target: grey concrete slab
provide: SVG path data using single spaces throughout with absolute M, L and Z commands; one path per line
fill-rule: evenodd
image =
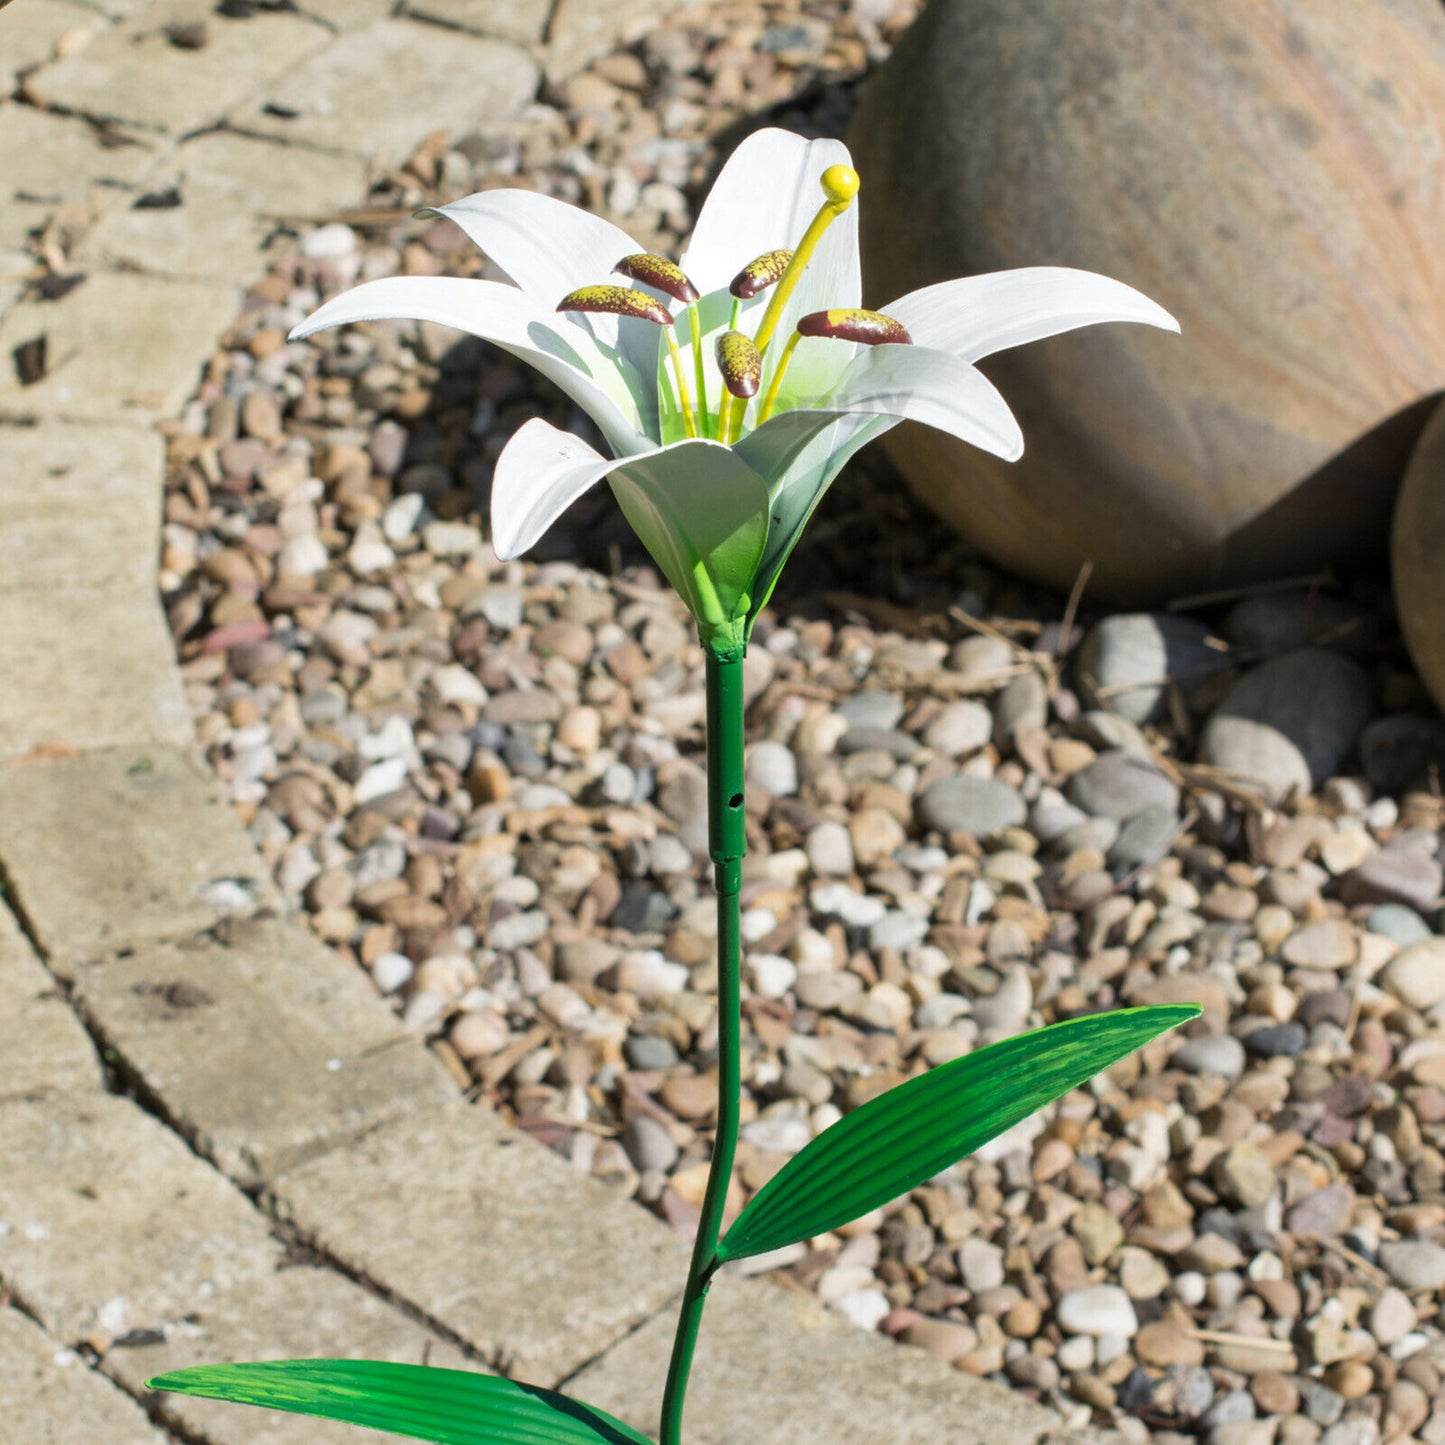
M 0 759 L 67 750 L 136 744 L 181 745 L 194 737 L 189 711 L 174 663 L 174 648 L 154 595 L 140 595 L 131 587 L 50 589 L 45 592 L 0 590 L 0 634 L 6 641 L 0 660 Z
M 0 417 L 27 419 L 41 417 L 144 423 L 177 411 L 196 386 L 202 366 L 237 310 L 239 287 L 102 272 L 92 275 L 60 301 L 20 301 L 0 323 Z M 21 378 L 13 359 L 17 348 L 44 338 L 47 362 L 44 377 L 28 383 Z
M 663 1224 L 595 1180 L 578 1176 L 561 1158 L 501 1123 L 491 1112 L 457 1103 L 380 1129 L 352 1146 L 285 1174 L 272 1185 L 267 1196 L 273 1208 L 345 1269 L 406 1300 L 515 1378 L 552 1385 L 646 1319 L 681 1289 L 687 1251 Z
M 393 1119 L 454 1099 L 457 1090 L 435 1058 L 415 1036 L 407 1033 L 365 975 L 300 928 L 273 921 L 238 922 L 224 930 L 225 943 L 208 937 L 177 944 L 141 944 L 125 956 L 82 967 L 75 977 L 74 997 L 90 1025 L 197 1151 L 247 1189 Z
M 52 975 L 42 965 L 8 909 L 0 904 L 0 1102 L 58 1090 L 83 1091 L 101 1088 L 103 1079 L 99 1058 L 88 1036 Z
M 42 229 L 59 205 L 80 205 L 88 216 L 128 203 L 140 191 L 142 179 L 152 170 L 170 142 L 151 133 L 111 129 L 106 145 L 96 127 L 81 119 L 11 102 L 0 105 L 0 152 L 6 159 L 0 178 L 0 247 L 22 247 L 30 233 Z M 15 4 L 10 11 L 18 17 L 29 7 Z
M 14 1308 L 0 1308 L 0 1413 L 7 1439 L 27 1445 L 163 1445 L 167 1438 L 152 1426 L 137 1403 Z
M 933 1356 L 860 1329 L 812 1300 L 765 1281 L 736 1278 L 724 1270 L 713 1285 L 701 1332 L 685 1411 L 685 1435 L 691 1445 L 727 1445 L 742 1438 L 754 1445 L 793 1445 L 800 1440 L 828 1441 L 832 1445 L 878 1445 L 887 1441 L 946 1441 L 950 1445 L 1037 1445 L 1066 1437 L 1058 1414 L 995 1385 L 958 1371 Z M 568 1392 L 609 1411 L 641 1430 L 656 1431 L 675 1319 L 664 1312 L 568 1381 Z M 1069 1431 L 1071 1445 L 1102 1445 L 1117 1438 L 1101 1433 Z
M 508 3 L 498 3 L 494 0 L 408 0 L 404 7 L 405 14 L 470 33 L 505 39 L 527 47 L 540 46 L 545 39 L 549 17 L 556 0 L 512 0 Z
M 125 123 L 177 136 L 217 122 L 270 78 L 324 47 L 331 38 L 327 28 L 298 14 L 260 8 L 245 17 L 229 17 L 210 7 L 201 10 L 190 0 L 158 0 L 100 34 L 81 50 L 37 69 L 27 79 L 28 94 L 39 104 L 83 115 Z M 196 49 L 172 43 L 171 26 L 204 24 L 205 43 Z
M 126 1098 L 89 1092 L 0 1104 L 0 1160 L 25 1162 L 0 1171 L 0 1276 L 18 1304 L 57 1338 L 70 1343 L 97 1329 L 110 1336 L 181 1321 L 220 1291 L 268 1276 L 285 1256 L 264 1218 L 237 1188 L 212 1167 L 196 1158 L 175 1134 Z
M 21 911 L 53 970 L 70 978 L 78 964 L 151 941 L 184 938 L 214 925 L 247 896 L 266 903 L 275 899 L 262 864 L 238 819 L 219 798 L 203 763 L 187 751 L 158 747 L 129 748 L 0 763 L 0 815 L 5 821 L 0 854 L 15 906 Z
M 146 1394 L 145 1380 L 166 1371 L 209 1363 L 316 1357 L 384 1360 L 454 1369 L 475 1368 L 459 1350 L 371 1293 L 329 1269 L 296 1265 L 219 1295 L 199 1306 L 191 1319 L 167 1331 L 165 1340 L 112 1347 L 100 1367 L 136 1396 L 158 1405 L 159 1419 L 187 1440 L 203 1440 L 209 1445 L 393 1445 L 397 1436 L 275 1411 L 171 1394 Z
M 48 593 L 57 588 L 131 586 L 153 604 L 160 523 L 158 499 L 165 461 L 165 444 L 157 433 L 135 429 L 44 425 L 0 428 L 0 590 Z
M 120 267 L 161 276 L 244 285 L 262 268 L 261 246 L 282 219 L 324 220 L 329 214 L 364 202 L 368 166 L 360 159 L 220 132 L 195 137 L 176 148 L 159 167 L 152 183 L 158 190 L 174 187 L 182 203 L 171 208 L 119 209 L 106 216 L 87 237 L 76 258 L 78 264 Z
M 236 129 L 385 162 L 399 163 L 429 134 L 439 129 L 452 136 L 487 129 L 514 115 L 535 93 L 541 75 L 535 61 L 520 47 L 406 19 L 387 19 L 346 35 L 268 87 L 260 100 L 237 111 L 231 119 Z M 384 83 L 386 104 L 378 104 L 376 88 Z

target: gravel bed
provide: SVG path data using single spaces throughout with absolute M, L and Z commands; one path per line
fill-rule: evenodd
M 1022 588 L 945 542 L 875 449 L 840 480 L 793 561 L 749 656 L 749 852 L 745 886 L 744 1115 L 735 1208 L 818 1130 L 901 1079 L 1022 1028 L 1117 1005 L 1198 1000 L 1205 1014 L 894 1205 L 834 1235 L 762 1260 L 852 1319 L 1138 1440 L 1353 1445 L 1408 1439 L 1445 1445 L 1445 1155 L 1445 939 L 1440 938 L 1439 722 L 1425 715 L 1376 578 L 1207 606 L 1176 623 L 1199 665 L 1165 688 L 1138 670 L 1137 618 L 1064 618 L 1064 600 Z M 547 92 L 511 134 L 436 139 L 347 218 L 276 238 L 272 259 L 182 417 L 171 428 L 161 582 L 203 748 L 287 896 L 318 935 L 356 961 L 470 1094 L 689 1233 L 704 1183 L 715 1094 L 713 907 L 704 831 L 702 659 L 685 612 L 639 552 L 605 492 L 583 500 L 528 562 L 498 563 L 484 540 L 489 469 L 511 431 L 533 415 L 590 434 L 568 401 L 505 356 L 435 325 L 376 325 L 287 345 L 285 331 L 325 297 L 367 276 L 485 271 L 450 224 L 409 219 L 415 206 L 489 185 L 526 184 L 608 213 L 643 242 L 675 256 L 711 169 L 753 116 L 823 135 L 845 127 L 854 84 L 916 7 L 855 2 L 697 7 Z M 1289 691 L 1303 667 L 1321 720 L 1366 738 L 1324 749 L 1330 780 L 1284 793 L 1226 776 L 1249 693 Z

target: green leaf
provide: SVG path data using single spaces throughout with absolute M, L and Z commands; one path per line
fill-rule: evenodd
M 999 1042 L 932 1070 L 882 1094 L 825 1130 L 789 1161 L 745 1207 L 717 1249 L 719 1263 L 749 1257 L 817 1236 L 863 1215 L 920 1184 L 1161 1033 L 1199 1015 L 1199 1006 L 1185 1004 L 1123 1010 L 1070 1020 Z
M 147 1381 L 148 1388 L 291 1411 L 388 1431 L 441 1445 L 650 1445 L 646 1437 L 602 1411 L 556 1392 L 484 1374 L 388 1362 L 319 1359 L 207 1365 L 178 1370 Z

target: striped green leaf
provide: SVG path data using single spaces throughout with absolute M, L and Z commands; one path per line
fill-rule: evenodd
M 1070 1020 L 999 1042 L 929 1071 L 873 1099 L 821 1133 L 787 1163 L 745 1207 L 717 1249 L 719 1262 L 749 1257 L 817 1236 L 863 1215 L 920 1184 L 1161 1033 L 1199 1015 L 1199 1007 L 1187 1004 L 1122 1010 Z
M 476 1373 L 387 1362 L 320 1359 L 209 1365 L 178 1370 L 147 1381 L 149 1388 L 267 1407 L 379 1429 L 441 1445 L 650 1445 L 644 1436 L 604 1412 L 550 1390 Z

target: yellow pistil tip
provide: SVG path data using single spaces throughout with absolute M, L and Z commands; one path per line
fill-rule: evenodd
M 839 209 L 846 208 L 856 196 L 861 186 L 861 177 L 852 167 L 842 164 L 835 164 L 824 171 L 820 179 L 821 186 L 829 203 Z

